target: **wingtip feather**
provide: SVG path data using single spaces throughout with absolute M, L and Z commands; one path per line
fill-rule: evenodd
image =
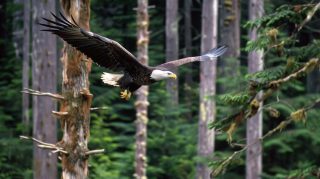
M 210 60 L 214 58 L 216 58 L 222 55 L 227 51 L 228 47 L 227 45 L 224 45 L 220 46 L 216 48 L 210 50 L 201 56 L 208 57 L 210 58 Z

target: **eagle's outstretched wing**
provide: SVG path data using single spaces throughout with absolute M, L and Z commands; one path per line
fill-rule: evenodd
M 44 31 L 48 31 L 59 36 L 60 37 L 69 44 L 89 57 L 96 63 L 99 65 L 114 71 L 126 71 L 130 73 L 144 72 L 149 70 L 147 66 L 144 65 L 137 61 L 135 56 L 134 56 L 122 46 L 117 42 L 94 33 L 85 30 L 79 27 L 76 23 L 72 23 L 69 21 L 60 13 L 61 17 L 57 17 L 56 15 L 52 13 L 56 21 L 51 20 L 46 18 L 42 18 L 49 24 L 42 23 L 38 23 L 41 25 L 48 28 L 42 30 Z
M 220 56 L 225 53 L 228 48 L 227 46 L 223 46 L 216 48 L 212 49 L 200 56 L 188 57 L 180 59 L 167 62 L 157 66 L 157 67 L 169 69 L 178 67 L 179 66 L 189 63 L 199 61 L 205 61 L 214 59 Z

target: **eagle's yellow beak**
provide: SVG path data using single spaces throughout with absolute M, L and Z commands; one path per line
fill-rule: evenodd
M 170 73 L 169 78 L 177 79 L 177 78 L 176 74 L 171 74 Z

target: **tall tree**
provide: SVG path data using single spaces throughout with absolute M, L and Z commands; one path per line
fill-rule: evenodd
M 201 62 L 200 67 L 200 108 L 198 132 L 198 155 L 201 157 L 208 157 L 213 154 L 214 148 L 214 131 L 208 128 L 208 124 L 215 120 L 215 101 L 213 100 L 216 90 L 215 86 L 216 80 L 216 61 L 211 61 Z M 202 6 L 202 18 L 201 51 L 204 52 L 216 46 L 217 42 L 218 8 L 218 0 L 204 0 Z M 197 168 L 197 178 L 205 179 L 209 179 L 211 171 L 205 163 L 198 163 Z
M 246 152 L 246 179 L 256 179 L 261 178 L 262 168 L 262 146 L 259 140 L 262 135 L 262 112 L 263 111 L 259 110 L 256 115 L 255 115 L 247 121 L 247 126 L 246 135 L 248 148 Z M 254 51 L 249 53 L 248 58 L 248 67 L 249 73 L 252 73 L 263 70 L 263 51 Z M 262 16 L 264 12 L 264 8 L 263 1 L 257 0 L 250 0 L 249 5 L 249 20 L 253 20 Z M 257 28 L 255 28 L 249 31 L 249 40 L 256 41 L 258 37 Z M 261 96 L 261 93 L 257 94 Z M 262 104 L 259 105 L 262 106 Z
M 46 17 L 50 15 L 50 12 L 55 12 L 55 1 L 51 1 L 33 0 L 32 18 L 32 35 L 33 33 L 32 42 L 32 87 L 34 90 L 43 91 L 56 92 L 57 80 L 57 58 L 56 37 L 41 31 L 41 27 L 37 24 L 42 17 Z M 56 125 L 57 125 L 56 121 L 51 114 L 51 111 L 56 108 L 56 103 L 50 99 L 45 97 L 33 96 L 33 136 L 38 139 L 53 143 L 57 141 Z M 57 179 L 57 160 L 56 155 L 49 156 L 47 151 L 38 148 L 35 144 L 33 153 L 34 159 L 34 178 L 38 179 L 47 178 Z
M 23 88 L 29 88 L 29 80 L 30 60 L 30 12 L 30 0 L 24 0 L 24 18 L 23 22 L 24 26 L 23 47 L 23 62 L 22 83 Z M 23 123 L 27 126 L 29 126 L 30 121 L 28 112 L 29 108 L 29 95 L 24 93 L 22 99 L 22 117 Z
M 178 34 L 178 0 L 167 0 L 166 3 L 166 22 L 165 26 L 166 34 L 166 60 L 169 61 L 178 59 L 178 54 L 179 48 L 178 41 L 179 43 Z M 167 83 L 167 90 L 170 94 L 171 95 L 173 104 L 178 104 L 178 80 L 168 80 Z M 171 70 L 175 73 L 178 69 L 173 69 Z
M 192 54 L 192 18 L 191 14 L 192 4 L 192 0 L 185 0 L 184 3 L 184 30 L 185 52 L 185 56 L 191 56 Z
M 184 3 L 184 28 L 183 26 L 184 32 L 185 52 L 184 56 L 192 56 L 192 15 L 191 17 L 192 9 L 192 0 L 185 0 Z M 185 75 L 185 82 L 184 86 L 185 92 L 184 91 L 185 101 L 186 105 L 189 110 L 187 114 L 187 118 L 188 118 L 190 122 L 192 119 L 192 91 L 191 86 L 193 82 L 192 72 L 192 68 L 193 64 L 192 63 L 190 64 L 186 64 L 185 68 L 187 68 L 187 72 Z
M 143 86 L 136 92 L 137 98 L 135 105 L 136 109 L 136 141 L 135 164 L 135 177 L 139 179 L 146 179 L 146 152 L 147 138 L 148 108 L 149 103 L 148 100 L 148 86 Z M 140 62 L 144 64 L 148 64 L 148 49 L 149 35 L 148 28 L 149 24 L 148 5 L 148 0 L 138 0 L 137 15 L 137 50 L 138 50 L 137 54 L 137 58 Z
M 239 61 L 236 59 L 240 57 L 240 16 L 241 18 L 240 9 L 240 0 L 231 0 L 229 1 L 221 1 L 221 5 L 222 7 L 220 13 L 221 14 L 219 19 L 220 21 L 219 25 L 221 30 L 220 37 L 220 43 L 224 45 L 228 45 L 229 49 L 227 51 L 224 55 L 223 60 L 218 60 L 219 72 L 219 76 L 228 78 L 225 80 L 230 80 L 235 79 L 236 75 L 239 70 Z M 226 83 L 219 83 L 218 86 L 218 92 L 225 92 L 228 87 L 226 87 Z
M 64 45 L 62 58 L 63 70 L 62 95 L 65 99 L 61 106 L 60 112 L 56 113 L 60 118 L 60 121 L 63 132 L 63 139 L 59 143 L 62 147 L 68 151 L 69 155 L 62 155 L 62 178 L 76 178 L 83 179 L 88 177 L 88 157 L 84 154 L 88 154 L 88 146 L 87 146 L 90 134 L 90 108 L 92 99 L 92 95 L 89 90 L 89 75 L 92 62 L 89 60 L 81 53 L 66 43 Z M 76 0 L 72 1 L 66 0 L 61 0 L 62 8 L 67 18 L 71 21 L 71 15 L 80 27 L 86 30 L 89 30 L 90 9 L 90 0 Z

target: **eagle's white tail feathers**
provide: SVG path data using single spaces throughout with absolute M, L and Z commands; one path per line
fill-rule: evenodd
M 104 72 L 101 76 L 102 81 L 106 84 L 113 86 L 119 86 L 119 85 L 117 81 L 124 75 L 120 74 L 113 74 Z

